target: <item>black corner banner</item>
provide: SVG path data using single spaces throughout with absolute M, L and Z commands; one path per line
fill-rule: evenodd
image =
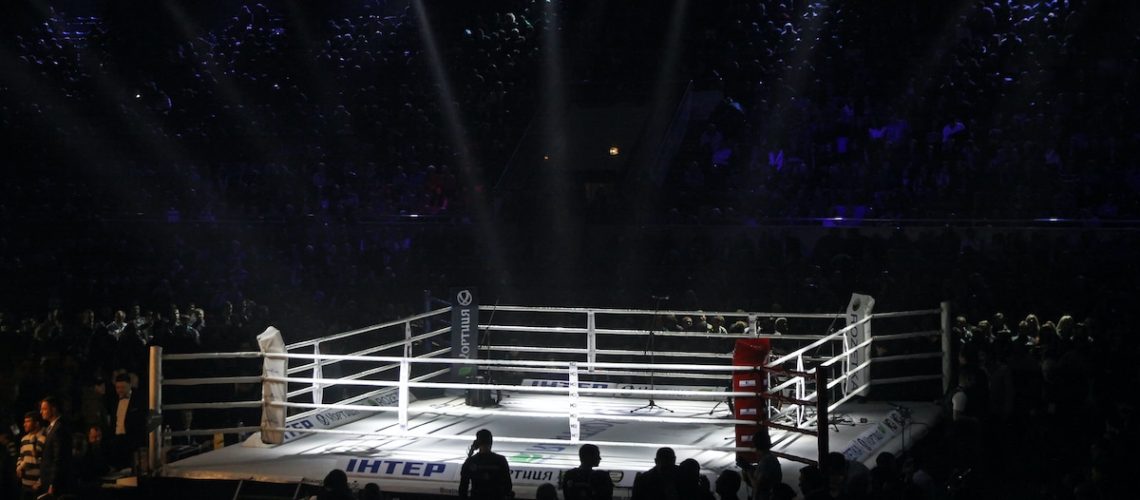
M 472 287 L 452 288 L 450 295 L 452 306 L 451 320 L 452 358 L 473 359 L 478 358 L 478 333 L 479 305 L 476 287 Z M 451 371 L 452 379 L 456 381 L 462 381 L 471 376 L 475 375 L 476 369 L 475 365 L 461 364 L 454 364 Z

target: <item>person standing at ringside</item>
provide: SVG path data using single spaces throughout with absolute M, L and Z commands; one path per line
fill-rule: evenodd
M 55 496 L 70 493 L 74 478 L 74 474 L 72 470 L 72 438 L 70 430 L 61 414 L 60 403 L 56 397 L 48 396 L 41 401 L 40 410 L 41 418 L 49 424 L 45 432 L 42 459 L 40 463 L 40 479 L 37 485 L 37 491 Z
M 579 450 L 580 466 L 566 472 L 563 476 L 560 484 L 565 500 L 613 500 L 613 484 L 608 472 L 594 469 L 600 464 L 601 458 L 599 447 L 592 444 L 583 444 Z
M 514 498 L 513 487 L 509 467 L 505 457 L 491 451 L 493 437 L 490 431 L 483 429 L 476 432 L 476 438 L 469 450 L 468 456 L 461 469 L 459 492 L 459 498 L 469 498 L 475 500 L 502 500 Z
M 657 450 L 654 461 L 655 466 L 644 473 L 640 473 L 635 477 L 632 495 L 632 500 L 687 500 L 680 498 L 677 491 L 676 472 L 676 456 L 674 450 L 668 447 L 662 447 Z

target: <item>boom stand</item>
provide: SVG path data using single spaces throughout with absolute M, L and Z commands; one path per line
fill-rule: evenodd
M 730 414 L 734 414 L 735 412 L 732 396 L 727 396 L 724 398 L 720 399 L 708 413 L 710 416 L 714 414 L 718 408 L 722 405 L 727 405 Z M 729 418 L 734 416 L 734 415 L 730 415 L 724 418 Z M 730 384 L 730 392 L 732 388 Z
M 647 342 L 647 349 L 649 352 L 651 365 L 655 365 L 655 332 L 654 324 L 657 320 L 661 300 L 668 300 L 668 297 L 654 296 L 655 302 L 655 306 L 654 313 L 651 319 L 650 327 Z M 641 407 L 629 411 L 632 413 L 642 410 L 662 409 L 673 414 L 674 410 L 656 404 L 652 393 L 648 399 L 648 403 Z M 655 390 L 655 368 L 650 368 L 650 391 Z

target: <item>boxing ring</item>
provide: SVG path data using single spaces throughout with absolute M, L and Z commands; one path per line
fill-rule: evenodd
M 538 485 L 558 482 L 560 472 L 578 466 L 577 447 L 590 442 L 602 449 L 601 469 L 611 472 L 617 498 L 628 498 L 635 474 L 652 468 L 655 448 L 671 446 L 680 459 L 695 458 L 710 479 L 748 457 L 752 429 L 767 428 L 784 468 L 784 481 L 795 486 L 799 468 L 831 450 L 871 463 L 880 451 L 900 452 L 922 437 L 940 414 L 934 403 L 948 382 L 948 308 L 873 314 L 873 298 L 855 295 L 844 314 L 804 314 L 473 305 L 458 295 L 456 303 L 396 321 L 290 344 L 272 327 L 259 337 L 260 352 L 165 354 L 152 347 L 151 400 L 153 410 L 169 416 L 228 411 L 260 413 L 261 424 L 195 428 L 183 417 L 175 430 L 158 428 L 150 436 L 150 464 L 159 477 L 268 483 L 317 484 L 331 468 L 344 469 L 357 487 L 373 481 L 389 492 L 455 495 L 460 468 L 476 430 L 487 428 L 495 435 L 494 451 L 509 458 L 517 498 L 533 498 Z M 745 333 L 675 331 L 662 326 L 661 318 L 702 316 L 743 322 Z M 229 435 L 241 435 L 241 442 L 177 460 L 166 461 L 178 447 L 171 443 Z M 209 377 L 176 377 L 178 364 L 216 364 L 247 373 Z M 189 400 L 243 384 L 258 389 L 259 399 Z M 738 348 L 763 345 L 762 359 L 741 363 Z M 782 334 L 764 330 L 766 318 L 785 317 L 789 328 Z M 914 396 L 877 401 L 877 394 Z

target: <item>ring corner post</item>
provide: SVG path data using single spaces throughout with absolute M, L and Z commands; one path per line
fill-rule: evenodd
M 162 393 L 161 389 L 162 379 L 162 346 L 153 345 L 149 347 L 148 393 L 148 407 L 153 419 L 157 419 L 159 423 L 148 432 L 147 451 L 147 460 L 150 472 L 158 471 L 163 457 L 161 446 L 165 437 L 161 435 L 163 428 L 161 424 L 162 412 Z
M 280 429 L 285 427 L 287 416 L 285 407 L 278 404 L 288 402 L 287 384 L 285 380 L 288 376 L 287 350 L 280 331 L 272 326 L 268 326 L 265 331 L 258 335 L 257 340 L 263 362 L 262 373 L 262 415 L 260 421 L 261 440 L 265 444 L 284 444 L 286 435 Z
M 828 430 L 828 421 L 829 393 L 827 388 L 828 382 L 827 371 L 822 367 L 817 367 L 815 373 L 816 395 L 816 411 L 817 443 L 818 463 L 822 466 L 824 460 L 830 450 Z
M 400 360 L 399 369 L 398 402 L 397 418 L 399 427 L 402 432 L 407 432 L 409 415 L 408 409 L 410 389 L 411 367 L 411 362 L 407 358 Z
M 594 364 L 597 360 L 597 349 L 596 318 L 594 310 L 587 310 L 587 371 L 591 374 L 595 373 L 595 369 Z
M 953 365 L 953 350 L 951 334 L 950 301 L 942 301 L 940 305 L 941 312 L 940 317 L 942 360 L 942 381 L 943 395 L 949 391 L 952 377 Z

